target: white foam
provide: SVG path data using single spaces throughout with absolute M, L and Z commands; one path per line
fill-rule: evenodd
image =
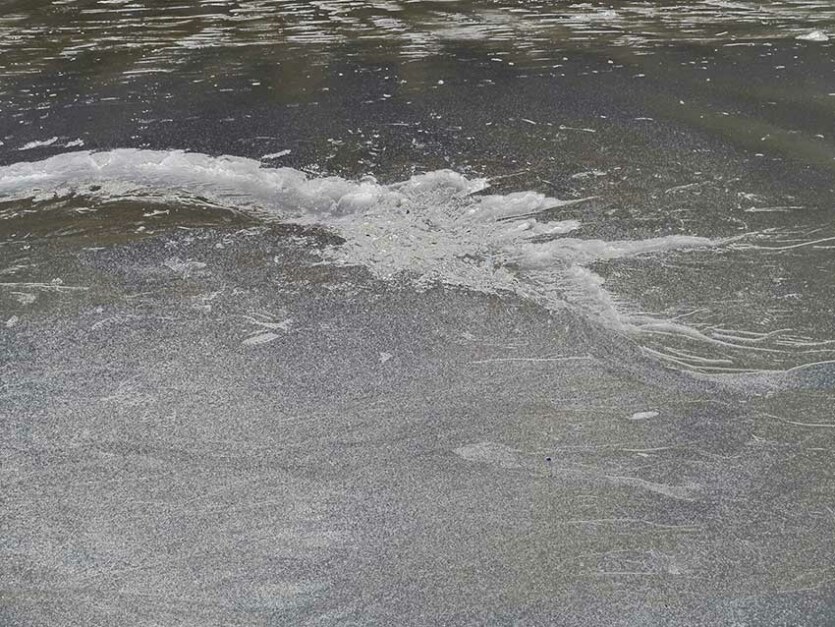
M 97 153 L 84 151 L 60 154 L 39 162 L 23 162 L 0 168 L 0 197 L 15 198 L 32 198 L 35 193 L 57 195 L 80 194 L 87 193 L 90 186 L 101 186 L 94 194 L 101 197 L 118 197 L 133 193 L 160 195 L 166 200 L 184 196 L 199 196 L 230 207 L 242 205 L 272 210 L 291 208 L 311 212 L 331 210 L 343 199 L 365 192 L 380 193 L 380 186 L 359 184 L 336 178 L 309 179 L 304 173 L 288 168 L 261 168 L 259 161 L 229 156 L 216 157 L 195 153 L 123 149 Z
M 582 309 L 609 325 L 638 330 L 603 287 L 603 280 L 587 267 L 597 261 L 711 247 L 721 242 L 704 238 L 678 235 L 631 241 L 608 241 L 562 236 L 582 229 L 578 220 L 551 221 L 541 213 L 567 203 L 532 191 L 498 195 L 475 195 L 489 186 L 486 179 L 472 179 L 448 170 L 425 173 L 396 184 L 382 185 L 371 177 L 355 182 L 336 177 L 312 178 L 296 169 L 264 167 L 258 160 L 227 156 L 215 157 L 195 153 L 125 149 L 99 153 L 84 151 L 61 154 L 42 161 L 0 167 L 0 199 L 48 198 L 76 194 L 106 199 L 137 196 L 164 201 L 196 201 L 241 210 L 259 211 L 289 222 L 321 226 L 336 231 L 346 242 L 322 252 L 328 262 L 364 266 L 380 277 L 409 276 L 419 285 L 439 282 L 487 292 L 510 291 L 553 309 L 569 306 Z
M 673 235 L 645 240 L 619 241 L 588 240 L 563 238 L 540 244 L 527 243 L 519 247 L 518 256 L 519 263 L 532 268 L 552 266 L 556 260 L 582 265 L 602 260 L 607 260 L 675 250 L 683 250 L 708 247 L 714 244 L 713 240 L 701 237 Z
M 815 30 L 799 35 L 796 38 L 797 40 L 820 43 L 824 43 L 829 41 L 829 36 L 824 32 L 820 30 Z
M 25 144 L 18 149 L 21 151 L 30 150 L 41 147 L 47 147 L 52 145 L 58 142 L 59 138 L 57 137 L 53 137 L 46 140 L 37 141 L 39 140 L 32 141 Z
M 260 158 L 263 160 L 271 160 L 280 158 L 291 154 L 291 149 L 286 149 L 277 152 L 264 155 Z

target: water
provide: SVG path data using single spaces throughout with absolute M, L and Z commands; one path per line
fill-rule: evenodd
M 833 387 L 835 367 L 832 195 L 833 158 L 832 6 L 821 2 L 570 3 L 566 2 L 6 2 L 0 12 L 0 390 L 3 500 L 3 624 L 304 624 L 827 625 L 833 622 Z

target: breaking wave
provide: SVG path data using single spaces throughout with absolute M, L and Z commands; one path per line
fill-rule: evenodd
M 381 184 L 370 177 L 356 182 L 337 177 L 313 177 L 296 169 L 264 167 L 258 160 L 227 156 L 216 157 L 190 152 L 121 149 L 108 152 L 70 152 L 43 160 L 0 167 L 0 200 L 48 201 L 77 195 L 105 200 L 138 198 L 148 202 L 201 204 L 265 216 L 283 222 L 321 227 L 337 233 L 345 242 L 323 249 L 323 263 L 363 266 L 381 279 L 407 278 L 419 287 L 441 283 L 489 293 L 511 293 L 535 302 L 549 310 L 573 309 L 615 331 L 651 338 L 669 337 L 706 347 L 745 351 L 751 342 L 710 336 L 677 320 L 631 311 L 605 288 L 603 278 L 591 269 L 599 261 L 724 247 L 734 240 L 675 235 L 639 240 L 608 241 L 575 237 L 584 226 L 577 220 L 559 219 L 560 208 L 572 204 L 533 191 L 489 195 L 489 179 L 469 178 L 449 170 L 432 171 L 395 184 Z M 646 346 L 646 353 L 676 368 L 739 371 L 729 362 L 676 351 L 673 356 Z
M 418 283 L 441 282 L 487 292 L 511 291 L 554 310 L 573 303 L 607 324 L 624 328 L 630 324 L 602 286 L 603 280 L 586 267 L 597 261 L 670 251 L 712 247 L 722 242 L 711 239 L 677 235 L 634 241 L 585 240 L 567 236 L 583 227 L 577 220 L 556 220 L 554 210 L 569 203 L 533 191 L 500 195 L 483 193 L 490 185 L 486 178 L 471 179 L 447 169 L 418 175 L 399 183 L 383 185 L 370 178 L 355 182 L 336 177 L 313 177 L 292 168 L 267 168 L 255 160 L 231 156 L 213 157 L 197 153 L 121 149 L 108 152 L 70 152 L 37 162 L 23 162 L 0 168 L 0 198 L 47 200 L 69 196 L 87 195 L 102 198 L 143 198 L 160 202 L 199 201 L 241 211 L 265 213 L 283 221 L 322 226 L 336 232 L 347 241 L 343 245 L 327 249 L 328 262 L 363 265 L 379 277 L 409 276 Z

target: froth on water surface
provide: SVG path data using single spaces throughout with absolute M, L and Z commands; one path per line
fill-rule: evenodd
M 751 263 L 745 258 L 832 240 L 826 237 L 806 238 L 793 245 L 761 244 L 776 233 L 749 233 L 720 239 L 687 234 L 672 234 L 646 239 L 610 241 L 582 237 L 583 222 L 560 217 L 561 210 L 577 205 L 532 191 L 490 195 L 488 179 L 472 179 L 448 170 L 417 175 L 403 182 L 381 185 L 371 177 L 360 181 L 312 176 L 291 168 L 270 168 L 256 161 L 238 157 L 217 157 L 178 151 L 117 150 L 105 153 L 72 152 L 37 162 L 23 162 L 0 168 L 0 191 L 8 200 L 3 219 L 10 226 L 26 217 L 27 238 L 32 235 L 33 216 L 47 216 L 54 234 L 80 234 L 114 217 L 124 231 L 143 236 L 182 220 L 183 226 L 216 223 L 229 228 L 259 223 L 286 224 L 330 232 L 339 242 L 320 249 L 321 262 L 362 267 L 381 279 L 407 279 L 419 287 L 443 284 L 488 293 L 509 293 L 529 300 L 551 312 L 570 307 L 609 329 L 640 338 L 648 355 L 665 360 L 668 365 L 702 371 L 778 370 L 824 361 L 834 351 L 827 337 L 798 335 L 798 329 L 780 328 L 763 332 L 698 324 L 697 311 L 669 317 L 664 311 L 644 311 L 609 290 L 595 269 L 598 265 L 632 261 L 637 278 L 664 270 L 696 255 L 703 281 L 712 281 L 720 290 L 724 265 Z M 63 227 L 55 213 L 75 224 Z M 663 301 L 668 312 L 674 288 Z
M 2 625 L 132 624 L 421 625 L 433 624 L 690 625 L 833 625 L 833 463 L 835 360 L 832 201 L 832 7 L 809 1 L 582 2 L 238 1 L 171 3 L 146 0 L 11 2 L 0 11 L 0 233 L 0 598 Z

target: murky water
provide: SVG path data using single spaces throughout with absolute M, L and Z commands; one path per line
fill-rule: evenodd
M 273 2 L 98 1 L 0 3 L 0 469 L 4 485 L 0 614 L 3 624 L 295 624 L 830 625 L 835 619 L 835 493 L 832 482 L 835 333 L 833 190 L 835 118 L 834 6 L 824 2 Z

